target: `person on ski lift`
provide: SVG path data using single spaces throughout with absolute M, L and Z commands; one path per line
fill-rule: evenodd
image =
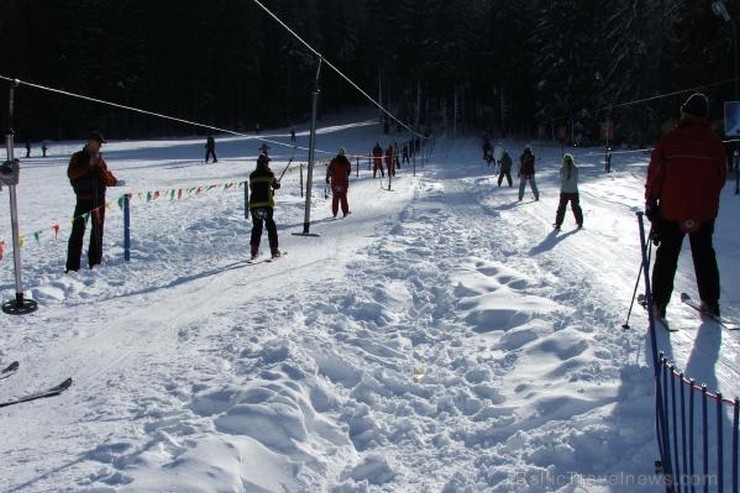
M 569 201 L 579 230 L 583 225 L 583 213 L 581 208 L 578 187 L 579 171 L 572 154 L 565 154 L 563 158 L 559 174 L 561 186 L 559 204 L 556 213 L 554 228 L 559 231 L 564 220 L 565 210 Z
M 498 184 L 499 188 L 502 184 L 505 177 L 510 187 L 514 186 L 513 185 L 512 176 L 511 178 L 512 161 L 511 157 L 508 151 L 504 151 L 502 157 L 500 161 L 500 170 L 498 180 Z
M 273 172 L 269 166 L 270 159 L 264 152 L 259 155 L 255 171 L 250 174 L 249 181 L 250 194 L 249 199 L 249 205 L 252 221 L 252 229 L 250 243 L 251 258 L 255 259 L 259 254 L 259 249 L 263 230 L 266 226 L 268 238 L 272 258 L 278 258 L 281 254 L 279 249 L 277 228 L 274 218 L 274 191 L 280 188 L 281 184 L 277 181 Z
M 393 145 L 389 143 L 389 147 L 385 150 L 385 164 L 389 174 L 389 176 L 395 176 L 396 174 L 394 159 Z
M 519 174 L 520 180 L 518 200 L 521 201 L 523 198 L 526 185 L 529 182 L 535 201 L 539 201 L 539 193 L 535 179 L 535 157 L 530 147 L 526 147 L 523 153 L 520 157 L 520 165 Z
M 373 178 L 375 178 L 378 171 L 380 172 L 382 177 L 386 176 L 385 175 L 383 164 L 383 150 L 379 143 L 375 142 L 377 143 L 373 149 Z
M 332 211 L 333 217 L 337 216 L 340 203 L 342 208 L 343 218 L 349 214 L 348 195 L 349 178 L 351 173 L 351 164 L 346 156 L 346 149 L 340 148 L 337 156 L 333 158 L 327 168 L 326 183 L 330 185 L 332 193 Z
M 663 319 L 672 294 L 675 274 L 684 236 L 688 234 L 689 238 L 702 310 L 713 316 L 720 316 L 720 277 L 712 238 L 719 209 L 720 194 L 727 178 L 727 158 L 721 140 L 712 130 L 709 118 L 709 103 L 707 97 L 699 92 L 689 97 L 681 107 L 680 119 L 676 127 L 661 138 L 652 153 L 647 174 L 645 197 L 646 201 L 645 214 L 652 223 L 652 241 L 658 245 L 652 276 L 652 308 L 658 318 Z

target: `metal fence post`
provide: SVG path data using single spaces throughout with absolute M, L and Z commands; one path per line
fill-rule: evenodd
M 130 206 L 131 194 L 124 194 L 123 199 L 123 210 L 124 232 L 124 260 L 129 263 L 130 260 L 131 239 L 130 228 Z

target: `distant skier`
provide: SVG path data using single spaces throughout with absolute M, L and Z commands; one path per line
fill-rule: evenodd
M 214 163 L 218 162 L 215 150 L 216 145 L 214 137 L 211 135 L 207 135 L 207 141 L 205 145 L 206 153 L 205 159 L 205 163 L 208 164 L 210 158 L 212 157 Z
M 373 149 L 373 178 L 377 177 L 376 176 L 378 171 L 380 171 L 382 177 L 386 176 L 385 175 L 383 164 L 383 150 L 379 143 L 375 142 L 377 143 Z
M 48 146 L 47 145 L 46 141 L 44 141 L 42 145 L 42 155 L 43 157 L 47 157 Z
M 297 142 L 296 141 L 296 133 L 295 128 L 293 128 L 291 129 L 290 140 L 293 143 Z
M 520 163 L 519 174 L 520 180 L 518 200 L 521 201 L 523 198 L 526 185 L 528 181 L 534 195 L 535 201 L 539 201 L 539 194 L 535 179 L 535 157 L 529 147 L 525 148 L 523 153 L 520 157 Z
M 490 167 L 492 160 L 493 162 L 492 146 L 487 134 L 483 137 L 482 151 L 483 149 L 483 158 L 487 163 Z
M 388 171 L 389 176 L 395 176 L 396 174 L 394 159 L 393 152 L 393 146 L 389 145 L 385 152 L 385 164 Z
M 250 243 L 251 258 L 255 259 L 259 254 L 259 249 L 263 230 L 266 226 L 272 258 L 281 256 L 278 243 L 277 227 L 273 217 L 274 213 L 274 191 L 280 188 L 280 183 L 275 177 L 269 166 L 270 158 L 264 153 L 260 153 L 255 171 L 250 174 L 249 181 L 250 192 L 249 201 L 249 207 L 252 219 L 252 229 Z
M 260 153 L 262 153 L 269 157 L 269 152 L 270 146 L 267 144 L 268 143 L 263 141 L 260 146 L 259 149 Z
M 401 169 L 401 165 L 400 158 L 401 155 L 399 147 L 396 141 L 393 144 L 394 171 L 396 169 Z
M 32 157 L 31 156 L 31 148 L 32 150 L 31 142 L 27 140 L 25 145 L 26 153 L 26 158 Z
M 652 153 L 647 173 L 645 214 L 652 223 L 653 241 L 659 244 L 652 274 L 653 308 L 657 317 L 664 318 L 672 294 L 675 274 L 684 236 L 688 233 L 702 309 L 719 317 L 720 279 L 712 237 L 719 208 L 720 194 L 727 177 L 727 159 L 721 140 L 712 130 L 708 116 L 709 104 L 705 95 L 696 92 L 681 106 L 681 117 L 676 127 L 660 139 Z
M 102 144 L 107 143 L 99 132 L 92 132 L 82 150 L 73 154 L 69 163 L 67 174 L 76 196 L 76 204 L 74 212 L 72 230 L 68 245 L 68 251 L 66 263 L 66 272 L 79 270 L 83 246 L 83 241 L 88 216 L 92 225 L 88 253 L 88 264 L 90 269 L 101 263 L 103 252 L 103 240 L 105 213 L 105 196 L 107 186 L 123 185 L 108 169 L 107 165 L 100 151 Z
M 510 187 L 514 186 L 513 185 L 513 181 L 511 175 L 511 171 L 513 163 L 508 151 L 504 151 L 502 157 L 500 161 L 500 170 L 498 180 L 498 186 L 500 187 L 505 177 Z
M 326 183 L 330 185 L 332 193 L 332 211 L 333 217 L 336 217 L 338 212 L 340 203 L 344 218 L 349 214 L 348 195 L 349 178 L 351 174 L 351 164 L 346 156 L 346 151 L 344 147 L 340 148 L 337 156 L 333 158 L 327 168 Z
M 405 164 L 410 164 L 409 151 L 407 142 L 406 144 L 405 142 L 402 148 L 402 163 Z
M 570 202 L 571 206 L 578 228 L 582 228 L 583 224 L 583 215 L 579 200 L 578 182 L 579 176 L 579 171 L 571 154 L 565 154 L 559 174 L 561 187 L 560 190 L 560 199 L 556 214 L 554 226 L 556 230 L 559 230 L 564 220 L 566 206 Z

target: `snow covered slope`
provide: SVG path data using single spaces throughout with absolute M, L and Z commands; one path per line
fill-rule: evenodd
M 370 175 L 366 159 L 350 190 L 351 217 L 331 220 L 320 167 L 314 191 L 312 239 L 290 235 L 302 230 L 304 212 L 297 169 L 286 174 L 275 211 L 285 257 L 273 263 L 247 264 L 250 225 L 244 218 L 242 188 L 222 186 L 244 180 L 253 168 L 259 141 L 226 137 L 218 143 L 219 164 L 203 165 L 203 141 L 113 142 L 104 149 L 110 167 L 128 183 L 125 189 L 110 189 L 106 229 L 106 259 L 101 269 L 62 274 L 74 197 L 65 176 L 66 161 L 76 145 L 55 146 L 53 158 L 24 160 L 20 187 L 25 286 L 41 306 L 33 316 L 0 318 L 0 364 L 20 359 L 22 372 L 0 383 L 0 395 L 8 398 L 72 375 L 76 384 L 61 397 L 1 410 L 0 453 L 3 458 L 0 492 L 350 492 L 383 491 L 494 492 L 659 491 L 658 486 L 609 486 L 602 481 L 607 474 L 658 479 L 650 474 L 657 455 L 653 423 L 653 392 L 645 314 L 638 307 L 628 332 L 621 331 L 639 265 L 636 211 L 641 208 L 646 154 L 615 154 L 612 175 L 602 174 L 599 154 L 580 154 L 585 229 L 577 231 L 569 210 L 562 233 L 551 230 L 558 198 L 555 179 L 561 148 L 535 145 L 541 200 L 517 203 L 516 188 L 498 188 L 475 139 L 438 139 L 433 157 L 414 177 L 405 165 L 387 192 Z M 734 396 L 738 391 L 738 336 L 705 323 L 675 299 L 668 312 L 681 332 L 660 335 L 660 347 L 693 377 Z M 722 308 L 727 317 L 740 317 L 737 199 L 727 187 L 717 230 L 717 245 L 723 277 Z M 317 146 L 366 154 L 376 141 L 388 143 L 371 123 L 323 128 Z M 132 262 L 122 261 L 122 215 L 115 201 L 123 191 L 134 192 Z M 8 250 L 0 268 L 0 287 L 6 300 L 14 295 L 12 265 Z M 683 255 L 676 290 L 695 292 L 690 256 Z M 272 146 L 273 169 L 280 172 L 293 151 Z M 9 219 L 2 215 L 0 236 L 9 242 Z M 503 143 L 516 156 L 525 142 Z M 166 191 L 185 189 L 181 200 L 171 200 Z M 52 225 L 62 228 L 59 240 L 53 240 Z M 286 133 L 268 137 L 287 143 Z

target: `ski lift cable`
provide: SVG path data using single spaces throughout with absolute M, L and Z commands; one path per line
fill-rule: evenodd
M 637 100 L 629 101 L 611 105 L 601 108 L 603 110 L 611 109 L 633 105 L 673 96 L 689 92 L 693 92 L 704 89 L 725 85 L 738 80 L 738 78 L 732 78 L 713 83 L 675 91 L 650 97 Z
M 64 90 L 46 86 L 5 76 L 0 73 L 0 79 L 18 85 L 22 85 L 36 89 L 112 107 L 176 122 L 235 136 L 251 138 L 256 136 L 252 135 L 224 128 L 151 111 L 131 106 L 104 100 Z M 259 141 L 290 148 L 308 151 L 308 148 L 269 139 L 258 138 Z M 316 152 L 329 155 L 334 155 L 334 152 L 316 149 Z
M 260 0 L 253 0 L 256 4 L 285 29 L 311 52 L 315 55 L 333 70 L 348 83 L 359 92 L 375 106 L 384 113 L 404 128 L 417 137 L 424 139 L 428 138 L 413 129 L 399 119 L 371 96 L 357 84 L 353 81 L 307 42 L 303 39 L 282 20 L 265 6 Z

